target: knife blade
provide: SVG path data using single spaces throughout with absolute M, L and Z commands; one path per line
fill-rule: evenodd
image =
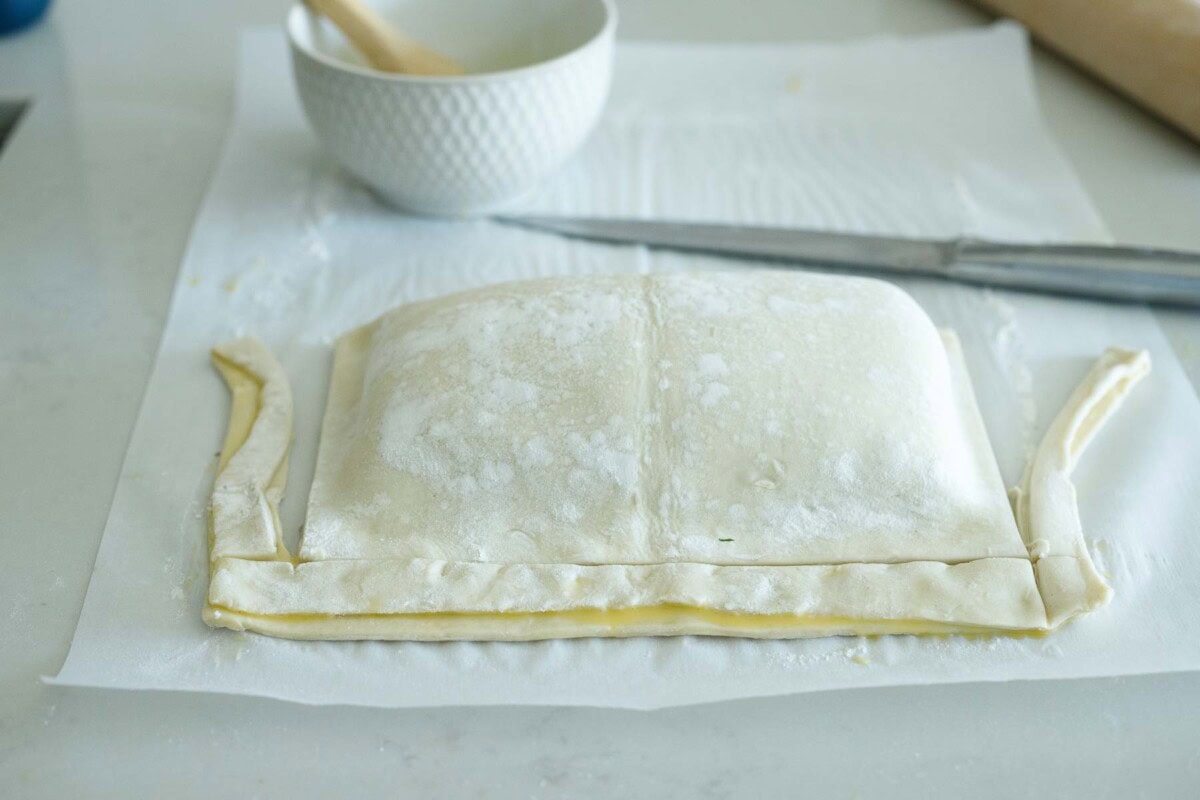
M 498 216 L 497 222 L 570 237 L 616 244 L 638 245 L 720 256 L 906 275 L 931 276 L 964 283 L 1131 302 L 1200 307 L 1200 253 L 1143 247 L 1084 244 L 1029 244 L 994 242 L 966 238 L 939 240 L 857 234 L 804 229 L 635 219 L 542 216 Z

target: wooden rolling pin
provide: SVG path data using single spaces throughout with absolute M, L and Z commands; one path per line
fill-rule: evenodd
M 387 72 L 435 76 L 464 75 L 466 70 L 458 62 L 417 42 L 398 31 L 372 8 L 359 0 L 305 0 L 306 5 L 313 11 L 324 16 L 336 25 L 373 68 Z
M 1200 142 L 1200 3 L 1195 0 L 972 0 L 995 13 L 1022 22 L 1039 42 L 1053 49 Z

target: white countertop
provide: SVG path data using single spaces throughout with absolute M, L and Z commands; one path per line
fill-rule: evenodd
M 45 25 L 0 42 L 0 99 L 35 99 L 0 157 L 0 542 L 0 795 L 18 797 L 162 795 L 185 798 L 221 791 L 269 796 L 578 797 L 877 796 L 1186 796 L 1200 788 L 1200 675 L 869 690 L 804 695 L 652 712 L 521 708 L 397 710 L 318 708 L 224 696 L 130 693 L 43 687 L 37 676 L 56 672 L 66 653 L 190 228 L 216 159 L 231 109 L 237 28 L 280 21 L 285 0 L 215 0 L 205 3 L 61 0 Z M 1200 149 L 1050 57 L 1039 54 L 1034 67 L 1045 116 L 1118 241 L 1200 249 Z M 787 0 L 710 0 L 701 7 L 682 0 L 627 0 L 621 4 L 624 37 L 715 41 L 840 39 L 888 31 L 911 33 L 980 24 L 987 18 L 956 0 L 856 0 L 803 4 Z M 1200 382 L 1200 314 L 1158 312 L 1194 382 Z

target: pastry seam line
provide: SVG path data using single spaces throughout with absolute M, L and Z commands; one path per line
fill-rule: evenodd
M 308 560 L 270 557 L 254 558 L 231 556 L 219 560 L 237 560 L 263 562 L 278 561 L 295 565 L 333 563 L 359 563 L 368 564 L 425 562 L 503 567 L 577 567 L 581 568 L 628 567 L 710 566 L 724 569 L 741 568 L 768 568 L 775 569 L 852 566 L 900 566 L 914 564 L 937 564 L 947 566 L 956 566 L 985 561 L 1006 560 L 1019 561 L 1035 565 L 1038 560 L 1026 555 L 987 555 L 957 560 L 929 558 L 914 558 L 891 561 L 861 560 L 800 562 L 737 562 L 729 563 L 704 561 L 616 562 L 599 562 L 479 561 L 463 559 L 447 559 L 425 556 L 365 558 L 325 558 Z M 1075 558 L 1079 560 L 1077 556 L 1059 556 Z

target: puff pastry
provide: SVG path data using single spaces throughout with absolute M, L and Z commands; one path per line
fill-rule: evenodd
M 212 500 L 211 581 L 203 618 L 211 625 L 293 638 L 500 639 L 689 634 L 777 637 L 878 633 L 1044 631 L 1107 601 L 1110 592 L 1087 555 L 1069 476 L 1082 448 L 1150 365 L 1146 354 L 1113 349 L 1104 354 L 1052 425 L 1009 504 L 954 334 L 937 330 L 909 295 L 879 280 L 775 271 L 562 278 L 500 285 L 400 307 L 338 340 L 303 540 L 294 556 L 283 545 L 277 511 L 286 476 L 293 412 L 285 374 L 260 341 L 245 338 L 216 347 L 213 355 L 233 394 L 231 421 Z

